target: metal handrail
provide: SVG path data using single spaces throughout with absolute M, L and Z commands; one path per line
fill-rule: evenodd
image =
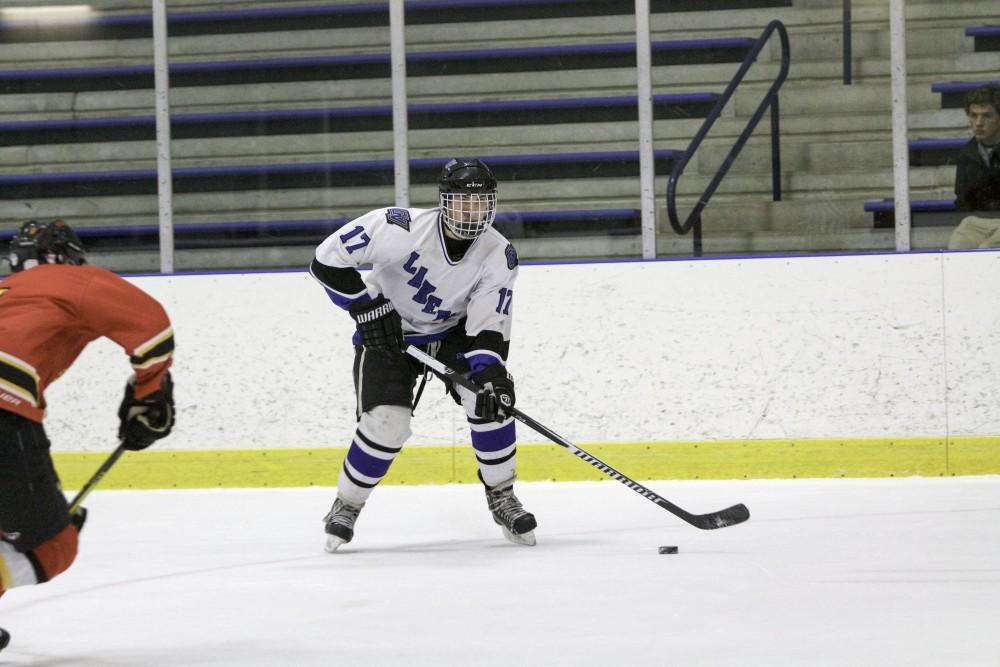
M 754 130 L 767 109 L 771 108 L 772 188 L 774 201 L 781 201 L 779 111 L 778 92 L 787 77 L 790 61 L 789 41 L 786 28 L 780 20 L 774 20 L 769 23 L 744 59 L 739 69 L 690 143 L 683 157 L 675 164 L 667 186 L 667 210 L 671 225 L 678 235 L 683 235 L 693 229 L 694 256 L 702 256 L 701 213 Z M 677 182 L 700 145 L 769 39 L 776 30 L 781 42 L 781 67 L 774 81 L 758 107 L 684 223 L 680 223 L 676 208 L 676 198 Z

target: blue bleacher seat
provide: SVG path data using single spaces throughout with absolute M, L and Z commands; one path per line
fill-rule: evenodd
M 393 160 L 363 160 L 357 161 L 179 168 L 173 170 L 174 193 L 309 188 L 392 185 L 394 174 Z M 85 196 L 89 197 L 155 194 L 158 174 L 154 168 L 122 171 L 82 172 L 0 175 L 0 200 Z M 558 167 L 559 179 L 638 176 L 638 151 L 611 151 L 517 155 L 481 156 L 503 182 L 555 178 L 553 167 Z M 412 183 L 436 183 L 444 158 L 424 158 L 410 160 Z M 654 151 L 657 174 L 668 174 L 680 152 L 670 148 Z
M 941 93 L 942 99 L 942 108 L 955 108 L 964 109 L 964 102 L 966 94 L 971 90 L 980 87 L 988 85 L 1000 86 L 1000 79 L 996 80 L 959 81 L 949 82 L 941 82 L 932 84 L 931 88 L 933 92 Z
M 961 138 L 921 139 L 912 140 L 908 142 L 911 167 L 939 166 L 940 165 L 955 164 L 955 160 L 958 150 L 969 141 L 968 137 Z
M 968 27 L 965 31 L 966 35 L 974 38 L 974 48 L 976 52 L 987 51 L 996 51 L 1000 50 L 1000 26 L 979 26 L 977 27 Z
M 348 29 L 389 25 L 388 2 L 359 2 L 303 6 L 226 10 L 168 12 L 168 28 L 171 37 L 276 31 Z M 406 0 L 406 21 L 408 25 L 520 20 L 632 14 L 634 6 L 618 0 Z M 68 40 L 93 40 L 146 38 L 152 35 L 152 20 L 150 14 L 112 15 L 97 14 L 83 18 L 40 21 L 16 20 L 0 20 L 0 43 Z M 649 7 L 653 13 L 686 11 L 725 10 L 792 6 L 792 0 L 714 0 L 708 7 L 703 0 L 652 0 Z
M 174 226 L 175 247 L 180 250 L 232 247 L 314 246 L 348 222 L 348 218 L 197 223 L 181 223 Z M 582 210 L 498 212 L 495 223 L 498 229 L 510 239 L 538 237 L 580 236 L 637 234 L 642 216 L 637 209 L 593 209 Z M 77 232 L 88 249 L 94 251 L 157 250 L 159 229 L 156 224 L 77 227 Z M 11 229 L 0 231 L 0 243 L 7 243 L 15 232 Z
M 911 226 L 929 226 L 956 225 L 963 217 L 970 215 L 968 211 L 959 211 L 952 199 L 936 199 L 934 200 L 911 200 Z M 893 200 L 881 200 L 864 202 L 864 211 L 873 213 L 874 228 L 893 227 L 895 222 L 895 204 Z
M 635 120 L 637 113 L 637 98 L 633 96 L 606 96 L 600 97 L 521 100 L 485 102 L 409 104 L 409 129 L 418 129 Z M 180 113 L 171 115 L 171 136 L 175 139 L 232 136 L 391 130 L 392 106 L 376 106 L 274 110 L 221 113 Z M 146 140 L 155 138 L 155 115 L 98 118 L 0 122 L 0 145 L 29 145 L 105 141 Z M 703 118 L 720 98 L 716 93 L 677 93 L 653 95 L 654 118 Z
M 635 67 L 635 43 L 609 43 L 490 49 L 414 52 L 407 54 L 407 77 L 486 73 L 548 71 L 617 67 Z M 207 86 L 278 82 L 386 78 L 390 77 L 390 57 L 388 53 L 258 59 L 175 63 L 170 65 L 170 87 Z M 0 94 L 142 89 L 153 88 L 153 64 L 121 66 L 17 70 L 0 70 Z M 651 44 L 653 65 L 741 62 L 754 42 L 752 38 L 727 37 L 707 39 L 660 41 Z

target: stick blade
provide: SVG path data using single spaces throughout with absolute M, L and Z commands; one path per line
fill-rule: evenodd
M 741 503 L 717 512 L 706 514 L 692 516 L 689 522 L 696 527 L 705 530 L 710 530 L 722 528 L 745 522 L 751 517 L 748 509 L 745 505 Z

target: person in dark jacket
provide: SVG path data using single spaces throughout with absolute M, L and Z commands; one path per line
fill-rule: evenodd
M 974 89 L 967 94 L 965 104 L 966 113 L 973 136 L 960 150 L 957 159 L 955 186 L 956 205 L 960 210 L 976 213 L 963 218 L 950 237 L 949 249 L 978 248 L 1000 248 L 1000 86 L 991 85 Z

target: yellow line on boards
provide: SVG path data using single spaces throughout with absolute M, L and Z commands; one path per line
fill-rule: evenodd
M 1000 474 L 1000 436 L 931 438 L 725 441 L 709 442 L 601 443 L 581 445 L 585 450 L 637 481 L 672 479 L 724 479 L 940 476 Z M 159 451 L 155 448 L 126 454 L 100 483 L 100 489 L 163 489 L 182 488 L 335 486 L 346 448 Z M 471 445 L 447 446 L 410 446 L 399 455 L 382 484 L 476 483 L 476 464 Z M 609 479 L 606 475 L 559 446 L 527 444 L 518 447 L 518 478 L 523 481 L 576 481 Z M 79 489 L 111 453 L 54 452 L 53 457 L 65 489 Z

